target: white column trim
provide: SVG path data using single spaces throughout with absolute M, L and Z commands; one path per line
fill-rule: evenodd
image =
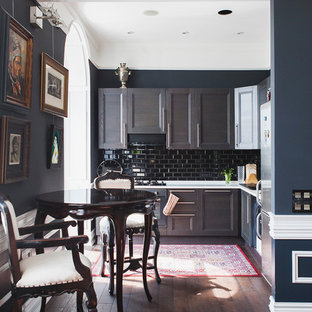
M 299 258 L 305 257 L 309 257 L 312 258 L 312 251 L 297 251 L 293 250 L 292 253 L 292 283 L 299 283 L 312 284 L 312 276 L 308 277 L 300 277 L 299 274 Z
M 275 302 L 275 300 L 272 295 L 271 297 L 270 295 L 270 302 L 269 306 L 270 312 L 311 312 L 312 310 L 312 302 Z
M 270 236 L 274 239 L 283 239 L 292 240 L 297 239 L 301 240 L 310 239 L 312 240 L 312 215 L 304 214 L 296 215 L 298 214 L 286 215 L 276 215 L 272 213 L 269 213 L 270 217 L 269 228 L 270 226 Z

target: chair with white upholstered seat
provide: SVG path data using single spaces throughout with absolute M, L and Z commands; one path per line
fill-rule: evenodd
M 110 278 L 109 293 L 113 295 L 114 287 L 114 229 L 113 224 L 108 217 L 103 217 L 100 222 L 100 234 L 102 254 L 101 276 L 105 276 L 105 263 L 107 260 L 107 242 L 108 244 L 108 250 L 110 273 Z M 130 214 L 126 221 L 126 233 L 129 239 L 129 257 L 124 260 L 130 263 L 125 271 L 130 270 L 134 271 L 141 267 L 140 261 L 143 259 L 133 259 L 133 235 L 139 233 L 144 233 L 145 223 L 144 214 L 138 213 Z M 93 183 L 94 188 L 106 190 L 113 189 L 134 189 L 134 179 L 130 176 L 115 172 L 107 172 L 105 175 L 95 178 Z M 157 258 L 160 241 L 160 236 L 157 218 L 153 217 L 153 222 L 152 227 L 154 246 L 154 255 L 148 258 L 154 258 L 154 266 L 148 266 L 147 269 L 155 269 L 156 281 L 160 284 L 161 280 L 157 268 Z
M 60 295 L 66 292 L 73 292 L 77 291 L 77 311 L 82 312 L 83 310 L 82 304 L 83 292 L 86 293 L 88 300 L 87 305 L 88 311 L 97 312 L 97 300 L 93 285 L 91 271 L 91 264 L 88 258 L 78 252 L 78 243 L 87 243 L 88 237 L 84 235 L 69 237 L 64 237 L 53 239 L 20 239 L 20 235 L 23 235 L 56 229 L 61 229 L 63 234 L 68 233 L 67 228 L 71 225 L 76 225 L 75 221 L 38 225 L 20 228 L 17 227 L 15 212 L 12 203 L 4 196 L 0 194 L 0 210 L 2 223 L 8 243 L 9 261 L 12 276 L 11 283 L 11 287 L 13 307 L 12 311 L 22 311 L 23 299 L 41 296 L 42 298 L 41 312 L 45 311 L 45 305 L 46 297 Z M 21 253 L 19 249 L 60 247 L 65 246 L 67 250 L 61 250 L 48 253 L 35 254 L 24 259 L 20 259 Z

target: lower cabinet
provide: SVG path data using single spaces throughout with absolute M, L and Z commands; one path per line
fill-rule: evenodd
M 244 240 L 247 245 L 253 247 L 257 246 L 256 245 L 256 221 L 257 207 L 256 198 L 253 196 L 243 191 L 241 193 L 241 236 Z
M 252 242 L 252 225 L 251 196 L 253 196 L 244 192 L 241 192 L 241 235 L 242 237 L 249 246 L 251 246 Z
M 169 190 L 167 196 L 172 193 L 180 198 L 171 215 L 167 217 L 167 235 L 196 236 L 238 236 L 239 223 L 238 216 L 239 211 L 238 207 L 239 203 L 239 190 L 232 190 L 194 189 L 192 190 Z
M 200 223 L 199 230 L 201 234 L 215 236 L 238 236 L 238 197 L 239 191 L 235 190 L 202 190 L 202 205 L 201 214 L 199 220 Z
M 199 190 L 169 190 L 167 194 L 169 198 L 170 192 L 180 198 L 170 216 L 167 217 L 167 235 L 197 235 L 197 222 L 199 214 Z

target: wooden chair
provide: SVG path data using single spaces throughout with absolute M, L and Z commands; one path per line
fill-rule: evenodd
M 77 312 L 83 312 L 82 304 L 83 292 L 85 292 L 88 299 L 87 305 L 88 311 L 97 312 L 97 300 L 93 285 L 91 271 L 91 264 L 88 258 L 78 252 L 78 243 L 87 243 L 88 237 L 84 235 L 69 237 L 64 237 L 53 239 L 20 239 L 20 235 L 24 235 L 57 229 L 62 229 L 63 236 L 68 235 L 68 227 L 77 225 L 75 221 L 55 223 L 18 228 L 17 226 L 15 212 L 12 203 L 4 196 L 0 194 L 0 212 L 5 234 L 8 241 L 9 263 L 12 276 L 11 288 L 13 311 L 22 311 L 23 299 L 42 296 L 41 312 L 45 310 L 46 297 L 60 295 L 66 292 L 71 293 L 77 291 Z M 21 253 L 20 249 L 59 247 L 66 246 L 66 250 L 55 251 L 48 253 L 35 254 L 24 259 L 20 259 Z
M 100 240 L 102 255 L 101 275 L 105 277 L 105 263 L 107 260 L 107 241 L 108 243 L 108 250 L 110 279 L 109 292 L 112 296 L 114 290 L 114 227 L 112 221 L 107 217 L 103 217 L 100 222 Z M 129 243 L 129 257 L 125 257 L 125 263 L 129 261 L 130 265 L 123 271 L 125 272 L 129 270 L 136 271 L 138 268 L 142 268 L 140 262 L 143 258 L 133 258 L 133 234 L 144 233 L 144 214 L 138 213 L 129 215 L 126 221 L 126 234 L 128 235 Z M 134 180 L 131 176 L 125 175 L 115 172 L 109 172 L 94 179 L 93 185 L 95 189 L 109 190 L 110 189 L 134 189 Z M 153 216 L 152 235 L 154 244 L 153 255 L 148 258 L 154 260 L 154 266 L 148 266 L 147 269 L 154 269 L 157 282 L 161 282 L 157 267 L 157 259 L 160 242 L 160 235 L 157 218 Z

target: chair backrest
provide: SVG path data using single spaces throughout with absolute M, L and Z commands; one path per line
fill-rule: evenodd
M 16 240 L 20 238 L 19 231 L 17 225 L 15 212 L 12 204 L 5 196 L 0 194 L 0 207 L 1 219 L 5 234 L 7 239 L 8 245 L 9 257 L 10 263 L 10 267 L 14 283 L 15 284 L 17 283 L 21 276 L 20 268 L 19 264 L 20 252 L 16 247 Z
M 133 189 L 134 187 L 134 181 L 133 177 L 115 172 L 109 172 L 104 175 L 96 178 L 95 177 L 93 184 L 95 189 Z

